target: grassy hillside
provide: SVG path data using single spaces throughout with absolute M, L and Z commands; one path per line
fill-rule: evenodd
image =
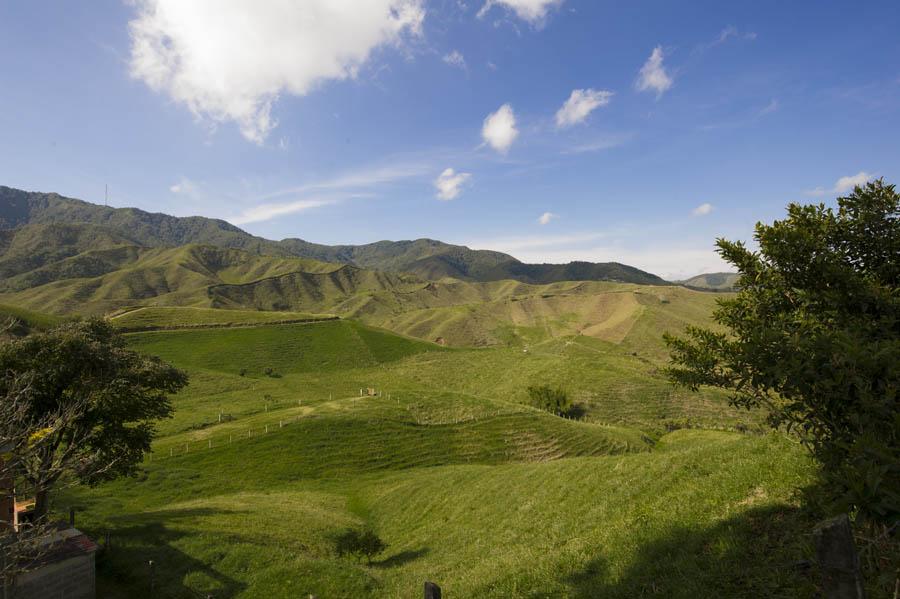
M 425 279 L 438 280 L 448 277 L 472 281 L 488 281 L 512 279 L 533 283 L 547 283 L 568 280 L 614 280 L 645 284 L 668 284 L 659 277 L 635 268 L 615 263 L 604 264 L 576 263 L 565 265 L 528 265 L 500 252 L 477 250 L 428 239 L 397 241 L 382 241 L 361 245 L 326 246 L 297 239 L 273 241 L 253 236 L 224 221 L 199 217 L 181 218 L 129 208 L 110 208 L 52 194 L 29 192 L 0 186 L 0 230 L 32 224 L 84 224 L 101 227 L 114 232 L 133 245 L 149 247 L 201 244 L 240 249 L 257 254 L 302 257 L 319 261 L 349 264 L 362 268 L 395 273 L 409 273 Z
M 263 324 L 284 324 L 306 322 L 337 318 L 333 315 L 289 312 L 214 309 L 190 307 L 150 307 L 127 308 L 109 316 L 116 328 L 129 332 L 154 329 L 205 328 L 247 326 Z
M 28 334 L 31 332 L 45 330 L 61 324 L 65 319 L 57 316 L 45 314 L 9 305 L 0 304 L 0 327 L 4 327 L 9 326 L 9 330 L 4 331 L 8 334 L 19 336 Z M 0 340 L 2 340 L 2 332 L 0 332 Z
M 690 288 L 715 291 L 734 291 L 739 275 L 735 273 L 705 273 L 680 282 L 678 283 Z
M 520 348 L 450 349 L 399 336 L 350 321 L 329 322 L 248 328 L 168 331 L 128 335 L 132 346 L 179 364 L 193 372 L 191 384 L 181 395 L 181 406 L 174 419 L 163 424 L 163 430 L 172 434 L 199 430 L 217 420 L 219 412 L 249 418 L 268 409 L 312 406 L 332 398 L 356 397 L 360 388 L 373 387 L 409 401 L 412 412 L 435 413 L 434 398 L 448 397 L 452 404 L 480 405 L 481 412 L 521 410 L 527 402 L 526 387 L 545 383 L 565 386 L 578 404 L 582 421 L 637 428 L 654 437 L 674 427 L 699 426 L 744 430 L 762 430 L 761 415 L 727 407 L 725 396 L 709 391 L 700 397 L 674 388 L 658 374 L 656 365 L 611 343 L 589 339 L 553 340 L 534 346 L 525 354 Z M 463 418 L 449 407 L 445 419 Z M 276 379 L 265 375 L 266 367 L 280 375 Z M 432 407 L 418 409 L 420 401 Z
M 724 396 L 708 391 L 696 396 L 675 390 L 657 373 L 655 363 L 614 342 L 586 336 L 552 337 L 527 347 L 446 348 L 349 321 L 250 326 L 259 312 L 227 312 L 229 321 L 248 326 L 132 333 L 126 336 L 131 347 L 166 358 L 191 373 L 191 385 L 175 398 L 176 417 L 163 423 L 144 475 L 91 488 L 69 488 L 56 500 L 59 510 L 78 505 L 80 527 L 98 537 L 110 531 L 113 547 L 98 560 L 99 592 L 102 597 L 308 597 L 415 597 L 425 579 L 438 581 L 448 597 L 634 597 L 651 592 L 670 597 L 805 597 L 813 592 L 808 576 L 790 565 L 809 556 L 804 533 L 809 526 L 795 506 L 792 490 L 811 481 L 813 470 L 802 449 L 782 437 L 731 431 L 762 431 L 761 415 L 728 408 Z M 334 540 L 346 527 L 372 526 L 389 546 L 371 565 L 335 555 Z M 526 386 L 538 383 L 563 384 L 578 402 L 579 420 L 563 419 L 527 406 Z M 122 314 L 151 323 L 201 321 L 218 324 L 226 311 L 155 308 Z M 625 296 L 662 320 L 694 317 L 674 296 L 663 304 L 630 292 Z M 147 560 L 157 564 L 156 592 L 148 592 Z M 364 386 L 378 389 L 377 397 L 359 397 Z M 721 430 L 667 431 L 687 426 Z
M 660 334 L 662 330 L 679 330 L 686 324 L 704 324 L 715 299 L 677 287 L 641 286 L 610 282 L 578 281 L 537 285 L 508 280 L 480 283 L 451 280 L 427 282 L 415 277 L 305 259 L 272 257 L 212 246 L 190 245 L 174 248 L 151 248 L 128 245 L 104 227 L 67 225 L 27 225 L 7 235 L 7 249 L 0 258 L 0 302 L 60 314 L 105 314 L 135 307 L 187 306 L 196 308 L 336 314 L 407 335 L 454 346 L 527 345 L 562 336 L 581 335 L 622 343 L 641 351 L 641 339 L 653 336 L 657 354 L 661 351 Z

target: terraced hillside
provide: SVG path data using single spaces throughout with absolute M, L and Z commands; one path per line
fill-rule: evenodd
M 403 337 L 348 320 L 131 333 L 130 346 L 174 362 L 191 373 L 191 386 L 176 398 L 176 416 L 163 424 L 143 476 L 90 489 L 71 488 L 56 500 L 60 509 L 78 505 L 80 526 L 99 537 L 109 530 L 114 548 L 101 556 L 98 568 L 101 597 L 306 597 L 416 597 L 425 579 L 438 581 L 449 597 L 634 597 L 652 591 L 670 597 L 808 597 L 812 587 L 804 573 L 791 567 L 806 551 L 801 531 L 809 525 L 792 504 L 792 490 L 811 480 L 811 466 L 800 448 L 781 437 L 703 430 L 667 432 L 685 426 L 760 431 L 760 416 L 728 408 L 723 397 L 707 392 L 697 398 L 676 392 L 655 372 L 655 366 L 614 343 L 584 336 L 553 339 L 522 348 L 454 349 Z M 584 410 L 578 421 L 561 418 L 526 406 L 525 386 L 539 382 L 565 384 Z M 335 555 L 335 537 L 347 527 L 372 526 L 389 546 L 371 565 Z M 147 560 L 157 564 L 156 591 L 148 592 Z M 375 397 L 359 395 L 366 386 L 378 389 Z

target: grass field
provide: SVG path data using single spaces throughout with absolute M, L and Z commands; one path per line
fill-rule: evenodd
M 56 508 L 78 507 L 80 527 L 101 539 L 108 530 L 113 540 L 98 561 L 100 597 L 307 597 L 419 597 L 424 579 L 440 582 L 446 597 L 801 597 L 813 594 L 808 574 L 791 566 L 806 556 L 808 523 L 797 507 L 794 490 L 812 482 L 813 469 L 803 450 L 785 437 L 762 433 L 761 416 L 729 408 L 723 396 L 707 391 L 695 397 L 673 389 L 659 374 L 657 361 L 637 354 L 625 344 L 579 335 L 554 337 L 523 347 L 447 348 L 346 320 L 320 322 L 130 333 L 130 346 L 162 357 L 191 372 L 191 385 L 175 398 L 176 416 L 163 424 L 142 476 L 89 489 L 69 488 L 56 498 Z M 542 382 L 564 385 L 580 404 L 578 421 L 556 417 L 526 405 L 525 386 Z M 334 542 L 343 529 L 372 526 L 389 546 L 372 564 L 335 556 Z M 148 560 L 156 564 L 156 590 L 149 592 Z M 379 390 L 376 397 L 358 395 L 367 386 Z M 212 322 L 236 319 L 203 315 Z
M 215 309 L 191 307 L 169 307 L 149 306 L 125 309 L 110 316 L 111 320 L 116 327 L 129 331 L 164 329 L 219 327 L 227 327 L 266 324 L 281 324 L 323 320 L 337 318 L 333 315 L 290 312 Z

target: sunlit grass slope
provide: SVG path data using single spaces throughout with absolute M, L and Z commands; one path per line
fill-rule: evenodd
M 150 306 L 126 309 L 110 317 L 114 326 L 127 331 L 154 329 L 221 327 L 312 321 L 335 318 L 333 315 L 292 312 L 217 309 L 189 307 L 168 307 Z
M 512 459 L 466 464 L 447 462 L 408 464 L 414 448 L 385 439 L 368 452 L 341 451 L 342 468 L 332 469 L 326 449 L 357 438 L 340 430 L 323 445 L 292 443 L 310 431 L 299 427 L 227 446 L 154 461 L 142 481 L 113 483 L 75 499 L 83 508 L 80 525 L 90 532 L 113 531 L 113 549 L 100 559 L 100 587 L 105 597 L 190 597 L 210 593 L 217 597 L 383 597 L 417 597 L 424 579 L 439 581 L 447 597 L 631 597 L 656 594 L 668 597 L 810 597 L 809 581 L 791 565 L 804 556 L 802 528 L 806 526 L 793 505 L 792 490 L 809 482 L 810 468 L 801 449 L 780 438 L 685 430 L 664 437 L 655 452 L 559 459 L 536 463 Z M 334 556 L 334 537 L 348 526 L 373 526 L 390 547 L 372 566 Z M 157 595 L 148 593 L 147 560 L 157 564 Z M 453 449 L 436 444 L 424 446 L 422 455 L 451 456 Z M 325 418 L 323 429 L 335 423 Z
M 175 398 L 176 417 L 163 423 L 144 475 L 90 489 L 70 488 L 57 499 L 57 508 L 79 507 L 79 525 L 98 538 L 110 531 L 114 547 L 99 558 L 99 585 L 103 597 L 308 597 L 417 597 L 424 579 L 440 582 L 447 597 L 631 597 L 656 593 L 669 597 L 807 597 L 808 580 L 789 565 L 804 557 L 803 522 L 790 493 L 810 480 L 811 468 L 802 449 L 782 437 L 707 430 L 665 432 L 683 426 L 755 430 L 760 416 L 728 408 L 723 397 L 709 392 L 694 398 L 673 390 L 659 374 L 655 363 L 613 342 L 577 335 L 521 346 L 478 349 L 446 348 L 347 320 L 323 322 L 129 333 L 130 346 L 164 358 L 191 372 L 191 385 Z M 390 547 L 371 565 L 334 555 L 335 536 L 350 527 L 372 526 Z M 543 383 L 565 385 L 584 412 L 579 422 L 554 416 L 526 405 L 526 386 Z M 157 590 L 149 593 L 147 561 L 155 562 Z M 360 388 L 374 387 L 379 395 L 359 397 Z
M 61 317 L 43 313 L 10 305 L 0 304 L 0 326 L 11 318 L 22 323 L 28 328 L 38 330 L 51 328 L 60 324 L 66 320 Z
M 132 347 L 160 356 L 190 371 L 191 385 L 176 398 L 176 417 L 163 423 L 160 429 L 167 433 L 196 429 L 218 421 L 220 413 L 242 418 L 280 407 L 312 406 L 327 400 L 357 396 L 361 388 L 373 387 L 397 398 L 450 396 L 467 398 L 473 402 L 519 406 L 528 402 L 526 390 L 529 385 L 546 384 L 565 387 L 571 395 L 584 421 L 637 428 L 654 437 L 674 427 L 705 427 L 738 430 L 762 430 L 761 415 L 728 407 L 725 395 L 710 390 L 698 395 L 674 388 L 659 372 L 655 364 L 612 343 L 585 337 L 554 339 L 530 347 L 527 352 L 518 347 L 475 349 L 452 349 L 400 336 L 351 321 L 331 321 L 315 323 L 233 328 L 165 331 L 128 334 Z M 266 376 L 266 369 L 272 369 L 277 376 Z

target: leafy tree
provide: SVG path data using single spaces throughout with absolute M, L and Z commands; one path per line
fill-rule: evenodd
M 36 498 L 35 516 L 40 521 L 47 515 L 49 491 L 65 476 L 89 485 L 135 473 L 155 434 L 155 421 L 172 415 L 172 407 L 166 395 L 179 391 L 187 382 L 186 374 L 154 357 L 146 356 L 127 349 L 122 338 L 106 320 L 95 319 L 84 322 L 65 324 L 49 331 L 10 341 L 0 346 L 0 396 L 6 403 L 14 394 L 19 426 L 33 444 L 16 454 L 16 474 L 32 488 Z
M 340 535 L 337 540 L 336 545 L 337 554 L 342 557 L 345 555 L 352 555 L 356 556 L 357 560 L 366 557 L 368 563 L 371 564 L 372 558 L 385 550 L 388 546 L 370 529 L 366 529 L 362 531 L 350 529 Z
M 572 402 L 565 390 L 561 388 L 553 388 L 547 385 L 539 385 L 537 386 L 528 386 L 527 391 L 531 402 L 534 406 L 560 416 L 567 415 L 573 406 Z
M 760 250 L 752 252 L 741 243 L 717 240 L 719 254 L 740 271 L 737 296 L 721 300 L 713 318 L 725 331 L 688 327 L 685 338 L 666 336 L 673 363 L 667 372 L 673 381 L 695 390 L 703 384 L 731 390 L 731 401 L 735 406 L 768 408 L 771 424 L 795 431 L 821 464 L 826 492 L 835 509 L 856 510 L 865 518 L 890 523 L 900 518 L 900 411 L 897 404 L 900 373 L 900 198 L 893 187 L 879 180 L 855 189 L 851 195 L 837 199 L 837 210 L 820 205 L 789 205 L 787 219 L 757 226 L 754 234 Z

